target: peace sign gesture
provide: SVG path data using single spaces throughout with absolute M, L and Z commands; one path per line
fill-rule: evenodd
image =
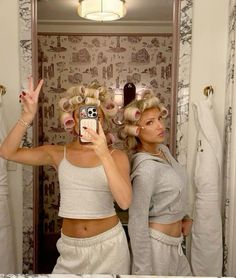
M 23 107 L 23 111 L 24 119 L 29 122 L 32 122 L 34 117 L 37 112 L 38 100 L 40 91 L 43 84 L 43 80 L 40 80 L 35 90 L 34 91 L 33 84 L 33 78 L 31 77 L 29 77 L 29 81 L 28 88 L 27 92 L 22 92 L 19 97 L 20 97 L 20 102 L 21 102 Z

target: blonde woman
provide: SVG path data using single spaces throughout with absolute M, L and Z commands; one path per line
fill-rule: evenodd
M 113 200 L 117 202 L 121 209 L 127 209 L 131 202 L 132 191 L 129 176 L 129 162 L 125 153 L 108 147 L 105 135 L 102 126 L 107 125 L 116 112 L 116 106 L 106 88 L 95 86 L 87 88 L 80 86 L 70 88 L 59 103 L 61 114 L 61 121 L 66 130 L 75 134 L 75 140 L 67 145 L 46 145 L 33 148 L 21 148 L 20 145 L 25 132 L 32 122 L 37 111 L 38 98 L 43 81 L 41 80 L 34 91 L 31 79 L 30 77 L 28 91 L 21 94 L 20 99 L 23 106 L 23 111 L 20 118 L 8 135 L 1 147 L 1 156 L 6 159 L 35 166 L 42 165 L 51 165 L 58 170 L 61 196 L 59 214 L 63 219 L 61 237 L 56 244 L 60 255 L 52 273 L 65 273 L 82 274 L 86 273 L 109 274 L 130 274 L 130 257 L 126 237 L 122 226 L 115 212 Z M 79 114 L 79 107 L 85 103 L 97 106 L 100 122 L 98 134 L 91 129 L 87 128 L 85 138 L 90 139 L 92 144 L 81 144 L 78 139 L 81 135 L 78 128 Z
M 185 218 L 187 201 L 186 191 L 187 181 L 185 171 L 170 153 L 168 148 L 163 144 L 165 137 L 165 130 L 164 119 L 168 114 L 166 109 L 154 95 L 150 90 L 145 91 L 141 100 L 135 100 L 128 105 L 124 111 L 124 116 L 125 124 L 121 134 L 125 141 L 127 147 L 132 154 L 132 160 L 131 179 L 133 187 L 133 199 L 129 211 L 129 219 L 128 228 L 131 244 L 133 259 L 132 274 L 139 275 L 178 276 L 191 275 L 190 265 L 182 251 L 181 244 L 184 236 L 188 234 L 190 230 L 192 221 Z

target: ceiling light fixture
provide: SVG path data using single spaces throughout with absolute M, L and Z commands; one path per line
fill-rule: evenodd
M 78 13 L 80 17 L 87 19 L 98 21 L 110 21 L 117 20 L 125 16 L 126 13 L 125 0 L 79 0 Z

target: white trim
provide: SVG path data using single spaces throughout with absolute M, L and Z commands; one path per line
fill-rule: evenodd
M 172 22 L 170 21 L 118 21 L 120 22 L 113 21 L 100 23 L 92 21 L 84 20 L 38 20 L 38 24 L 43 25 L 78 25 L 99 26 L 97 25 L 106 26 L 112 26 L 116 25 L 123 26 L 163 26 L 170 27 L 172 26 Z

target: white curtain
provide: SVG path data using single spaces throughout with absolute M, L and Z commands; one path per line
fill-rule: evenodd
M 7 165 L 6 161 L 0 158 L 0 273 L 6 274 L 15 272 L 15 257 L 13 237 L 13 233 L 12 229 L 10 213 L 9 208 L 9 196 L 7 180 Z M 4 122 L 3 111 L 3 103 L 1 93 L 0 96 L 0 144 L 6 134 Z

